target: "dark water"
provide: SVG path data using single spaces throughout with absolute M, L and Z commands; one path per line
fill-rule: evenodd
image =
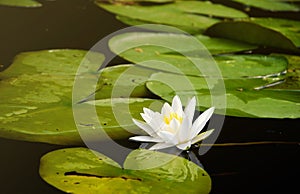
M 25 51 L 60 48 L 88 49 L 99 40 L 109 34 L 126 26 L 114 19 L 114 15 L 108 13 L 95 6 L 90 0 L 60 0 L 58 1 L 43 1 L 44 5 L 42 8 L 29 9 L 5 7 L 0 7 L 0 64 L 7 66 L 12 62 L 13 58 L 17 53 Z M 299 167 L 300 161 L 299 157 L 300 146 L 296 144 L 283 144 L 276 143 L 272 144 L 229 146 L 215 146 L 206 154 L 199 158 L 205 169 L 212 176 L 212 193 L 299 193 Z M 0 139 L 0 194 L 28 194 L 37 193 L 50 194 L 63 193 L 45 183 L 38 175 L 39 158 L 47 152 L 63 147 L 39 143 L 34 143 Z M 216 143 L 271 141 L 280 141 L 299 142 L 299 120 L 286 119 L 282 120 L 268 119 L 253 119 L 226 117 L 223 129 Z

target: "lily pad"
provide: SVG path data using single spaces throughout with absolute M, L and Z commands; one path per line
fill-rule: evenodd
M 273 84 L 264 79 L 255 78 L 251 79 L 227 79 L 221 80 L 215 79 L 215 84 L 212 88 L 207 86 L 206 78 L 183 76 L 165 73 L 156 73 L 151 76 L 151 81 L 147 82 L 147 86 L 153 93 L 170 102 L 175 94 L 179 95 L 185 102 L 194 95 L 198 97 L 198 110 L 208 108 L 212 106 L 216 107 L 216 113 L 222 113 L 222 110 L 226 109 L 226 115 L 242 117 L 279 118 L 300 118 L 300 102 L 299 98 L 300 92 L 299 88 L 295 90 L 284 89 L 273 91 L 271 87 L 263 87 L 266 86 L 272 86 Z M 212 101 L 211 93 L 212 91 L 215 99 L 220 95 L 220 100 L 223 95 L 218 93 L 218 84 L 222 82 L 224 81 L 226 88 L 226 97 L 227 103 L 226 107 L 218 104 L 218 100 L 213 102 Z M 269 81 L 276 81 L 277 78 L 274 78 Z M 265 88 L 263 89 L 257 89 L 259 88 Z
M 281 33 L 287 37 L 298 47 L 300 47 L 300 21 L 291 20 L 276 18 L 251 18 L 251 22 L 253 22 L 260 25 L 271 29 L 277 31 Z
M 145 67 L 176 73 L 179 69 L 184 75 L 190 75 L 203 76 L 199 72 L 198 68 L 202 69 L 203 68 L 208 69 L 212 62 L 212 58 L 200 54 L 203 53 L 202 47 L 197 50 L 191 50 L 196 48 L 185 43 L 190 40 L 190 36 L 161 33 L 128 33 L 114 37 L 108 42 L 111 50 L 127 60 Z M 245 77 L 266 76 L 280 73 L 286 70 L 287 66 L 287 60 L 283 57 L 259 55 L 221 55 L 214 57 L 223 76 L 232 78 Z M 214 45 L 219 41 L 201 36 L 197 36 L 198 40 L 207 45 L 208 49 L 214 49 Z M 171 41 L 176 42 L 177 48 L 179 48 L 178 53 L 166 47 L 156 46 L 159 45 L 167 45 Z M 191 57 L 197 62 L 197 64 L 193 64 L 186 56 Z M 175 66 L 176 72 L 171 69 L 170 66 Z M 127 48 L 132 48 L 122 53 L 119 53 Z M 170 65 L 162 65 L 162 62 L 163 62 Z M 142 46 L 134 47 L 136 45 L 144 45 Z M 224 43 L 224 48 L 226 48 L 226 43 Z M 221 45 L 219 50 L 223 50 Z M 218 51 L 218 46 L 216 46 L 216 47 Z
M 140 20 L 146 22 L 164 24 L 175 26 L 187 31 L 191 33 L 194 33 L 202 31 L 208 27 L 219 21 L 219 19 L 212 17 L 231 18 L 243 18 L 248 16 L 245 13 L 222 5 L 214 4 L 208 1 L 179 1 L 172 3 L 160 5 L 156 5 L 146 6 L 136 4 L 130 5 L 124 5 L 116 3 L 114 4 L 109 4 L 97 1 L 96 0 L 96 4 L 101 7 L 108 11 L 118 15 L 128 17 L 135 20 Z
M 95 99 L 104 99 L 114 97 L 114 98 L 129 97 L 151 97 L 152 95 L 146 87 L 145 83 L 151 75 L 152 73 L 156 72 L 156 71 L 137 66 L 130 64 L 126 65 L 119 65 L 105 68 L 100 71 L 100 78 L 98 82 L 97 89 L 95 95 Z
M 84 148 L 69 148 L 50 152 L 42 157 L 40 167 L 40 176 L 48 183 L 59 189 L 68 193 L 80 194 L 93 193 L 153 193 L 164 193 L 168 194 L 190 193 L 204 194 L 209 193 L 211 186 L 211 181 L 209 175 L 201 168 L 195 164 L 183 158 L 163 153 L 140 149 L 134 151 L 129 154 L 124 164 L 124 170 L 117 163 L 103 155 Z M 170 162 L 165 163 L 161 163 L 157 168 L 145 169 L 147 164 L 156 163 L 161 160 Z M 136 170 L 130 169 L 134 164 L 139 166 L 142 170 Z
M 291 3 L 285 2 L 281 0 L 231 0 L 233 1 L 244 4 L 244 5 L 259 8 L 264 10 L 273 11 L 300 11 L 300 8 L 296 5 Z
M 120 52 L 124 45 L 125 47 L 129 45 L 134 45 L 140 42 L 142 42 L 146 44 L 154 41 L 154 39 L 161 42 L 166 42 L 173 38 L 182 39 L 177 43 L 184 43 L 185 39 L 189 38 L 188 36 L 181 34 L 159 33 L 135 32 L 130 33 L 126 33 L 113 37 L 109 42 L 110 49 L 116 53 Z M 243 51 L 251 50 L 257 48 L 257 46 L 236 41 L 220 38 L 211 38 L 211 37 L 198 34 L 199 35 L 194 35 L 196 39 L 205 46 L 203 49 L 208 49 L 210 53 L 214 54 L 229 53 Z M 171 51 L 157 47 L 148 46 L 147 48 L 152 48 L 152 51 L 148 50 L 145 52 L 159 53 L 163 54 Z M 188 50 L 186 45 L 183 45 L 181 49 L 184 52 L 193 52 L 190 50 Z M 199 48 L 200 50 L 203 48 Z
M 72 92 L 73 84 L 77 69 L 86 54 L 86 51 L 78 50 L 48 50 L 42 51 L 23 53 L 17 56 L 13 64 L 3 72 L 0 72 L 0 136 L 13 139 L 44 142 L 56 144 L 78 145 L 82 143 L 74 121 L 72 107 Z M 99 114 L 98 119 L 95 115 L 93 119 L 102 122 L 104 130 L 113 138 L 124 138 L 132 135 L 119 125 L 113 113 L 113 106 L 117 106 L 123 108 L 119 112 L 125 112 L 124 107 L 131 107 L 131 112 L 125 114 L 132 113 L 135 118 L 139 118 L 139 114 L 143 107 L 147 107 L 155 101 L 153 100 L 135 98 L 137 99 L 116 99 L 112 102 L 108 99 L 104 99 L 93 102 L 86 102 L 87 106 L 96 106 L 96 109 Z M 85 58 L 87 67 L 85 72 L 78 73 L 81 75 L 87 74 L 92 77 L 99 73 L 97 73 L 88 68 L 89 65 L 101 63 L 104 59 L 103 55 L 98 53 L 91 53 Z M 130 119 L 124 119 L 123 125 L 136 131 L 137 129 Z M 86 130 L 93 130 L 93 125 L 87 125 Z
M 219 37 L 242 41 L 252 44 L 289 50 L 295 52 L 299 52 L 298 48 L 296 48 L 300 46 L 300 22 L 298 21 L 284 19 L 270 18 L 251 18 L 250 20 L 238 21 L 228 21 L 220 22 L 212 26 L 206 30 L 205 34 L 215 37 Z
M 112 1 L 108 1 L 111 2 L 118 4 L 129 4 L 129 5 L 131 4 L 144 2 L 149 3 L 158 3 L 156 4 L 163 3 L 168 3 L 176 1 L 174 0 L 116 0 Z M 95 0 L 100 2 L 102 1 L 100 0 Z
M 37 1 L 31 0 L 0 0 L 0 5 L 12 6 L 23 7 L 40 7 L 43 5 Z
M 288 59 L 288 63 L 289 63 L 287 71 L 286 70 L 285 82 L 279 85 L 272 87 L 272 90 L 276 90 L 287 89 L 292 91 L 296 91 L 300 89 L 300 56 L 287 55 L 283 55 L 273 54 L 276 56 L 283 56 Z

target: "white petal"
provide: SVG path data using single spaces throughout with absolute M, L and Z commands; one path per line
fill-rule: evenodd
M 164 104 L 161 111 L 162 116 L 166 116 L 170 115 L 173 111 L 172 107 L 167 103 L 164 103 Z
M 162 128 L 162 126 L 164 123 L 162 115 L 160 113 L 156 112 L 157 113 L 154 113 L 153 117 L 150 122 L 151 123 L 148 123 L 153 130 L 153 131 L 157 132 L 158 131 Z
M 191 147 L 191 141 L 188 141 L 188 142 L 176 145 L 176 147 L 182 150 L 186 150 Z
M 173 98 L 172 105 L 173 111 L 177 113 L 181 117 L 183 112 L 182 108 L 182 104 L 180 99 L 177 95 Z
M 148 114 L 142 113 L 140 114 L 146 123 L 150 124 L 153 118 L 153 116 L 150 117 Z
M 149 148 L 149 150 L 153 150 L 162 149 L 174 146 L 173 144 L 167 143 L 158 143 L 153 146 Z
M 173 118 L 170 123 L 169 126 L 170 130 L 171 128 L 175 135 L 176 134 L 177 134 L 180 129 L 181 125 L 180 121 L 176 120 L 178 119 Z
M 129 140 L 139 141 L 146 142 L 163 142 L 161 139 L 148 136 L 133 136 L 135 137 L 130 137 Z
M 214 107 L 212 107 L 210 108 L 203 113 L 197 118 L 193 124 L 192 129 L 191 127 L 191 131 L 190 138 L 194 138 L 203 128 L 208 120 L 209 120 L 212 115 L 214 111 Z
M 132 119 L 135 124 L 136 125 L 143 130 L 148 134 L 151 136 L 157 136 L 153 129 L 147 124 L 138 120 L 134 119 Z
M 156 113 L 155 112 L 147 108 L 143 108 L 144 113 L 150 117 L 154 117 L 152 116 Z
M 180 128 L 177 134 L 179 141 L 180 142 L 185 142 L 191 139 L 189 139 L 190 135 L 190 130 L 191 124 L 189 123 L 191 123 L 187 118 L 183 118 L 183 120 Z
M 163 138 L 164 142 L 169 142 L 173 144 L 175 144 L 178 142 L 172 143 L 174 142 L 175 134 L 168 131 L 161 131 L 157 133 L 159 134 L 158 135 L 162 140 Z
M 192 121 L 193 120 L 196 104 L 196 99 L 194 96 L 188 103 L 186 107 L 185 108 L 184 112 L 186 117 Z
M 196 143 L 206 138 L 210 135 L 211 135 L 214 130 L 215 129 L 210 129 L 212 130 L 209 130 L 198 135 L 196 137 L 192 139 L 192 144 Z

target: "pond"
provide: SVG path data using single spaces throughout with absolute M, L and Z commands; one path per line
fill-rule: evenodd
M 215 144 L 206 154 L 198 157 L 206 172 L 210 175 L 212 183 L 211 193 L 295 193 L 299 192 L 298 180 L 299 170 L 299 119 L 283 118 L 279 119 L 271 118 L 249 118 L 230 116 L 226 116 L 221 131 Z M 108 35 L 127 26 L 115 18 L 115 14 L 109 12 L 96 6 L 93 1 L 81 0 L 51 0 L 42 2 L 43 6 L 38 8 L 28 8 L 0 6 L 0 35 L 1 39 L 0 50 L 0 64 L 4 66 L 2 70 L 8 67 L 13 61 L 15 56 L 21 52 L 51 49 L 81 49 L 88 50 L 97 42 Z M 39 171 L 40 158 L 47 153 L 58 149 L 72 147 L 65 145 L 53 145 L 45 143 L 38 143 L 0 138 L 0 148 L 1 158 L 0 162 L 1 174 L 1 193 L 7 194 L 22 193 L 41 193 L 46 194 L 65 193 L 48 184 L 40 178 Z M 139 142 L 130 142 L 126 140 L 119 140 L 120 144 L 135 148 L 139 147 Z M 124 59 L 116 57 L 110 65 L 126 63 Z M 288 17 L 294 19 L 299 18 L 299 12 L 291 13 Z M 273 52 L 268 50 L 258 50 L 254 52 Z M 263 13 L 256 11 L 258 16 Z M 195 153 L 198 149 L 192 148 Z M 6 127 L 0 125 L 0 129 Z

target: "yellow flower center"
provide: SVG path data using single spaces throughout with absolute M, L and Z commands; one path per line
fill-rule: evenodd
M 168 126 L 170 124 L 171 120 L 175 118 L 177 120 L 181 123 L 182 123 L 182 119 L 184 118 L 180 117 L 177 113 L 171 113 L 170 115 L 166 116 L 164 116 L 164 121 Z

